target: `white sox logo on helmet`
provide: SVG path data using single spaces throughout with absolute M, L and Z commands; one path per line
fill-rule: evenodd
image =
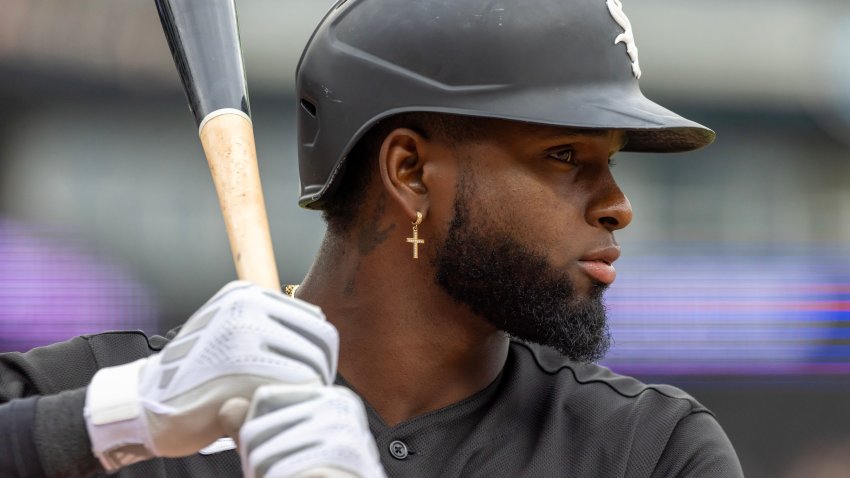
M 639 79 L 641 75 L 641 71 L 639 63 L 638 52 L 631 24 L 623 9 L 622 0 L 607 0 L 606 3 L 613 18 L 625 31 L 615 38 L 614 44 L 625 43 L 628 54 L 632 61 L 632 70 L 635 77 Z

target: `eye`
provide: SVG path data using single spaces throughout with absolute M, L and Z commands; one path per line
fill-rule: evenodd
M 559 150 L 548 154 L 548 157 L 557 161 L 569 164 L 576 164 L 575 159 L 574 161 L 575 151 L 572 149 L 565 149 L 563 150 Z

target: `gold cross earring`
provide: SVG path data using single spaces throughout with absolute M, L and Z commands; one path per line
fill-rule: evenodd
M 412 227 L 413 237 L 407 238 L 407 242 L 413 244 L 413 258 L 418 260 L 418 248 L 420 244 L 424 244 L 425 240 L 419 239 L 418 232 L 418 226 L 422 223 L 423 219 L 422 213 L 417 211 L 417 218 Z

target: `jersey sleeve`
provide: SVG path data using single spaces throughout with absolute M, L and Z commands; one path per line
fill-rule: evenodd
M 85 387 L 53 395 L 16 398 L 0 405 L 0 476 L 7 477 L 38 478 L 54 476 L 73 478 L 87 477 L 103 469 L 90 451 L 90 444 L 83 416 L 85 397 Z
M 24 353 L 15 352 L 0 354 L 0 404 L 13 399 L 32 396 L 53 394 L 85 386 L 99 367 L 86 337 L 77 337 L 67 341 L 33 349 Z
M 24 399 L 15 399 L 0 405 L 0 476 L 44 478 L 45 474 L 39 460 L 33 437 L 33 425 L 35 421 L 37 396 Z
M 61 476 L 74 478 L 85 477 L 101 471 L 100 465 L 92 453 L 83 415 L 86 387 L 99 368 L 127 363 L 155 352 L 165 344 L 156 337 L 149 339 L 139 332 L 119 332 L 80 337 L 22 353 L 17 352 L 0 354 L 0 476 L 23 477 Z
M 678 422 L 661 456 L 651 477 L 656 478 L 713 478 L 717 477 L 732 478 L 743 478 L 743 472 L 736 453 L 730 441 L 717 421 L 709 412 L 697 412 L 688 415 Z

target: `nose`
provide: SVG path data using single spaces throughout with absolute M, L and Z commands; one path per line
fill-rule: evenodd
M 599 195 L 598 199 L 591 204 L 587 211 L 587 219 L 588 223 L 595 227 L 600 226 L 605 228 L 612 232 L 616 230 L 623 229 L 631 223 L 633 215 L 632 207 L 628 199 L 619 187 L 612 180 L 610 185 L 604 192 Z

